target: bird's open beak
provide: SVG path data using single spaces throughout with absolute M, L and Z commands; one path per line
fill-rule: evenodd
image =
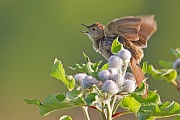
M 88 28 L 88 26 L 84 24 L 80 24 L 83 26 L 87 28 Z
M 87 34 L 89 32 L 87 31 L 79 31 L 79 32 Z
M 78 31 L 86 34 L 89 32 L 87 31 Z M 80 24 L 83 26 L 87 28 L 88 28 L 88 26 L 84 24 Z

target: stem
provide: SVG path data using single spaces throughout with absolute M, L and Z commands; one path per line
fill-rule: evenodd
M 100 113 L 102 113 L 101 109 L 97 107 L 93 106 L 90 106 L 91 108 L 96 110 Z
M 112 120 L 112 110 L 110 104 L 110 103 L 105 104 L 107 105 L 107 112 L 108 112 L 107 116 L 107 120 Z
M 81 107 L 84 113 L 86 120 L 90 120 L 88 112 L 88 107 L 87 106 L 83 106 Z
M 106 117 L 104 112 L 102 108 L 102 111 L 101 109 L 94 106 L 90 106 L 91 108 L 96 110 L 100 113 L 102 120 L 106 120 Z
M 101 93 L 101 91 L 95 86 L 92 87 L 99 93 Z
M 107 107 L 107 120 L 112 120 L 112 111 L 110 103 L 111 99 L 111 95 L 109 94 L 108 94 L 106 103 Z
M 176 81 L 172 81 L 171 83 L 176 87 L 177 87 L 178 92 L 180 92 L 180 78 L 177 77 Z
M 111 106 L 112 111 L 113 110 L 117 97 L 117 95 L 114 95 Z
M 105 114 L 101 113 L 101 116 L 102 120 L 106 120 L 106 118 Z
M 118 108 L 121 102 L 121 100 L 117 101 L 113 109 L 112 113 L 114 114 Z
M 101 115 L 104 120 L 106 120 L 107 116 L 107 113 L 104 108 L 105 105 L 103 101 L 102 103 L 102 114 Z
M 122 71 L 122 75 L 124 76 L 126 72 L 128 65 L 129 64 L 125 62 L 124 65 L 124 67 Z
M 127 110 L 125 111 L 119 112 L 113 115 L 112 118 L 114 119 L 120 116 L 131 113 L 133 112 Z
M 178 74 L 176 81 L 172 81 L 173 85 L 175 85 L 179 93 L 180 91 L 180 76 Z
M 178 78 L 176 83 L 176 81 L 171 81 L 171 82 L 178 90 L 179 91 L 180 91 L 179 82 Z

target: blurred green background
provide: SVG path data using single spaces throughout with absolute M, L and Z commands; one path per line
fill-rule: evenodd
M 167 0 L 123 0 L 113 0 L 109 1 L 101 0 L 88 0 L 90 1 L 82 0 L 71 1 L 65 0 L 0 0 L 0 120 L 58 120 L 60 116 L 67 114 L 71 115 L 74 120 L 84 120 L 84 117 L 80 108 L 75 108 L 68 110 L 54 112 L 45 117 L 39 115 L 36 106 L 27 105 L 22 99 L 25 98 L 37 98 L 41 100 L 50 94 L 62 92 L 67 90 L 60 81 L 50 77 L 49 75 L 53 62 L 56 57 L 62 61 L 68 74 L 76 74 L 67 68 L 75 63 L 80 63 L 84 62 L 82 53 L 85 52 L 93 61 L 97 61 L 103 59 L 105 64 L 105 59 L 93 50 L 92 43 L 88 38 L 88 37 L 78 32 L 80 30 L 86 30 L 80 25 L 81 23 L 90 24 L 96 21 L 106 24 L 115 18 L 132 15 L 138 15 L 155 14 L 158 22 L 158 31 L 156 32 L 148 43 L 148 48 L 144 49 L 145 55 L 143 61 L 147 61 L 159 68 L 158 61 L 159 59 L 171 61 L 175 58 L 169 51 L 170 48 L 180 47 L 180 0 L 175 0 L 171 1 Z M 150 79 L 148 81 L 151 90 L 158 90 L 158 92 L 161 96 L 162 101 L 179 101 L 179 94 L 173 86 L 162 81 L 157 81 Z M 100 120 L 98 113 L 91 111 L 90 115 L 95 120 Z M 132 116 L 127 115 L 122 118 L 125 120 L 137 120 Z M 166 118 L 170 120 L 171 118 Z

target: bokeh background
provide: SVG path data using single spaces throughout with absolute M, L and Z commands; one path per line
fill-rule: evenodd
M 74 120 L 84 120 L 84 117 L 80 108 L 74 108 L 69 110 L 57 111 L 45 117 L 39 115 L 38 110 L 36 106 L 27 105 L 22 99 L 25 98 L 37 98 L 42 100 L 51 93 L 59 93 L 67 90 L 60 81 L 50 77 L 49 73 L 50 73 L 53 62 L 56 57 L 63 62 L 67 74 L 76 74 L 68 68 L 68 67 L 76 63 L 80 63 L 84 62 L 82 53 L 85 52 L 94 62 L 102 59 L 106 62 L 104 58 L 93 50 L 92 43 L 88 38 L 88 37 L 77 31 L 86 29 L 80 25 L 81 23 L 90 24 L 96 21 L 106 24 L 115 18 L 132 15 L 138 15 L 155 14 L 158 22 L 158 30 L 152 37 L 148 44 L 148 48 L 144 49 L 145 55 L 143 61 L 147 61 L 151 64 L 153 64 L 158 68 L 158 60 L 162 59 L 163 60 L 172 61 L 176 59 L 169 51 L 170 48 L 180 47 L 180 0 L 175 0 L 171 1 L 167 0 L 119 0 L 113 0 L 109 1 L 101 0 L 78 0 L 74 1 L 62 0 L 0 0 L 0 120 L 58 120 L 60 116 L 67 114 L 71 115 Z M 161 96 L 162 101 L 179 101 L 179 94 L 176 90 L 173 85 L 165 83 L 166 82 L 152 80 L 151 77 L 148 81 L 151 90 L 158 90 L 158 92 Z M 95 120 L 99 120 L 99 114 L 91 110 L 90 115 Z M 137 120 L 133 115 L 126 115 L 122 118 L 125 120 Z M 166 120 L 170 120 L 174 118 L 166 118 Z

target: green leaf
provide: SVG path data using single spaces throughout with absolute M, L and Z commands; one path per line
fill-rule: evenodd
M 143 62 L 142 71 L 144 74 L 147 72 L 147 62 Z
M 125 108 L 129 108 L 128 109 L 136 114 L 139 120 L 144 120 L 148 119 L 150 120 L 150 119 L 154 120 L 153 119 L 151 116 L 152 113 L 156 105 L 161 104 L 160 98 L 158 94 L 156 92 L 150 91 L 148 92 L 148 96 L 145 98 L 142 97 L 142 95 L 139 95 L 134 93 L 131 95 L 125 97 L 121 102 L 121 106 Z
M 92 76 L 96 78 L 98 78 L 97 73 L 98 75 L 99 69 L 98 67 L 100 66 L 100 65 L 102 61 L 100 61 L 93 63 L 91 62 L 89 57 L 84 53 L 83 54 L 85 59 L 87 63 L 85 64 L 76 64 L 70 67 L 69 68 L 76 71 L 85 73 Z
M 152 65 L 148 65 L 147 73 L 153 75 L 151 76 L 155 79 L 162 79 L 166 81 L 167 82 L 172 82 L 173 81 L 177 78 L 177 74 L 176 70 L 172 69 L 155 69 Z
M 160 98 L 158 94 L 156 92 L 150 91 L 149 90 L 148 95 L 146 98 L 141 97 L 143 96 L 141 95 L 132 94 L 131 97 L 132 97 L 141 104 L 141 106 L 139 110 L 136 114 L 139 120 L 153 119 L 152 117 L 151 119 L 151 114 L 154 109 L 155 106 L 159 104 L 161 104 Z
M 86 64 L 76 64 L 70 67 L 69 68 L 76 71 L 86 73 Z
M 131 97 L 134 97 L 138 102 L 142 103 L 146 103 L 159 104 L 161 103 L 160 97 L 156 92 L 152 91 L 148 91 L 148 96 L 145 98 L 142 97 L 142 95 L 132 94 Z
M 83 96 L 82 95 L 82 93 L 81 92 L 77 90 L 72 90 L 74 91 L 70 91 L 66 93 L 66 99 L 73 99 L 79 97 Z
M 65 74 L 65 69 L 64 71 L 63 64 L 60 62 L 62 61 L 60 61 L 56 58 L 54 62 L 54 64 L 51 71 L 50 76 L 51 76 L 62 81 L 69 90 L 72 90 L 75 86 L 75 80 L 74 79 L 69 77 Z
M 44 99 L 43 103 L 39 104 L 36 103 L 40 103 L 40 101 L 36 99 L 35 100 L 31 100 L 25 99 L 25 102 L 28 104 L 33 104 L 38 106 L 40 115 L 43 115 L 44 116 L 50 113 L 51 112 L 58 110 L 66 109 L 80 106 L 85 105 L 86 105 L 85 101 L 84 100 L 81 96 L 81 92 L 74 90 L 66 93 L 54 94 L 52 94 L 50 95 Z
M 107 70 L 109 67 L 108 63 L 107 63 L 103 65 L 101 69 L 101 72 L 103 70 Z
M 91 73 L 91 76 L 97 79 L 98 79 L 98 72 L 95 72 Z
M 91 62 L 87 62 L 86 65 L 86 72 L 89 76 L 90 75 L 95 71 L 92 69 L 92 63 Z
M 146 86 L 144 82 L 143 81 L 140 87 L 141 88 L 139 88 L 134 92 L 132 93 L 135 94 L 140 95 L 144 95 L 146 91 Z
M 159 64 L 163 67 L 167 69 L 169 69 L 173 68 L 173 62 L 169 62 L 161 60 L 159 60 Z
M 28 99 L 22 99 L 28 104 L 33 104 L 38 106 L 42 105 L 41 102 L 37 99 L 32 99 L 34 100 Z
M 66 115 L 62 116 L 59 120 L 72 120 L 72 118 L 70 116 Z
M 127 108 L 131 110 L 131 111 L 136 113 L 136 115 L 138 118 L 138 120 L 154 120 L 156 118 L 162 118 L 166 117 L 175 116 L 180 114 L 180 105 L 176 102 L 169 102 L 161 103 L 160 97 L 156 92 L 150 91 L 148 92 L 148 96 L 145 98 L 142 97 L 142 95 L 133 94 L 128 96 L 124 98 L 121 104 L 122 106 Z
M 171 48 L 170 51 L 172 54 L 178 54 L 178 50 L 177 52 L 176 50 Z
M 121 101 L 121 105 L 123 108 L 127 108 L 131 111 L 137 113 L 141 105 L 136 99 L 130 96 L 128 96 L 122 99 L 124 100 Z
M 95 93 L 91 93 L 87 95 L 85 99 L 87 105 L 91 106 L 94 102 L 95 100 L 96 102 L 96 98 L 97 94 Z
M 117 54 L 123 47 L 123 46 L 118 40 L 118 36 L 113 42 L 111 48 L 111 50 L 113 54 Z
M 178 58 L 180 58 L 180 48 L 175 48 L 177 49 L 170 49 L 171 53 L 173 54 Z
M 99 61 L 95 63 L 87 62 L 86 65 L 86 72 L 87 74 L 92 76 L 96 78 L 98 78 L 98 75 L 97 77 L 99 70 L 99 68 L 98 68 L 101 63 L 101 61 Z
M 90 59 L 84 52 L 83 55 L 85 59 L 86 62 L 90 62 Z
M 176 102 L 172 101 L 174 102 L 169 103 L 171 102 L 166 102 L 162 104 L 156 105 L 153 112 L 152 112 L 151 116 L 155 117 L 156 118 L 162 118 L 166 116 L 166 117 L 173 116 L 180 114 L 180 105 Z
M 177 74 L 176 70 L 172 69 L 170 69 L 168 70 L 160 76 L 164 76 L 162 77 L 168 82 L 170 82 L 176 80 L 177 76 Z
M 138 113 L 139 117 L 140 120 L 148 119 L 149 120 L 157 118 L 161 118 L 175 116 L 180 114 L 180 105 L 176 102 L 166 102 L 161 104 L 155 105 L 151 105 L 151 109 L 145 110 L 145 106 L 144 105 L 144 109 L 143 107 L 144 111 L 139 110 L 141 111 Z
M 98 68 L 102 61 L 97 61 L 99 62 L 91 63 L 93 65 L 91 66 L 93 70 L 97 72 L 99 69 Z

